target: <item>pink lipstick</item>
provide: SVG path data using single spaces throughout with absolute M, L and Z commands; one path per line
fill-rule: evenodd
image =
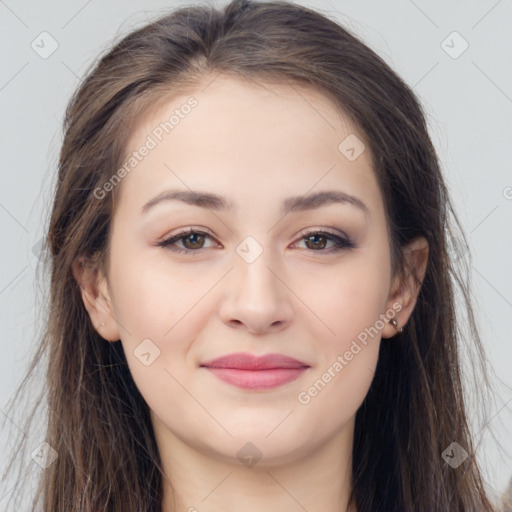
M 278 354 L 269 354 L 262 356 L 256 356 L 246 353 L 234 353 L 201 364 L 200 366 L 206 368 L 221 380 L 225 382 L 244 389 L 269 389 L 277 387 L 296 379 L 310 366 L 293 358 Z

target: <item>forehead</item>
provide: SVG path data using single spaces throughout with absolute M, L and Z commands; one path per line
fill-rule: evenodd
M 289 83 L 248 82 L 220 75 L 211 81 L 183 93 L 167 98 L 140 118 L 127 146 L 127 156 L 145 146 L 152 147 L 123 180 L 122 187 L 129 189 L 131 194 L 148 196 L 160 192 L 163 186 L 218 191 L 225 195 L 231 189 L 233 195 L 245 188 L 248 196 L 264 193 L 269 197 L 275 194 L 298 195 L 341 184 L 347 193 L 366 190 L 366 194 L 379 193 L 372 168 L 372 157 L 363 135 L 328 97 L 314 89 Z

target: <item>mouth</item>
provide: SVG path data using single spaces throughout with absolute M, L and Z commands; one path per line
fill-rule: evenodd
M 222 381 L 243 389 L 269 389 L 281 386 L 296 379 L 311 366 L 305 363 L 293 358 L 279 354 L 270 354 L 260 357 L 244 353 L 235 353 L 206 362 L 200 365 L 208 370 Z

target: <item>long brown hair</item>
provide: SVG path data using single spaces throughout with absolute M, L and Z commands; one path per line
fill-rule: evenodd
M 425 236 L 429 245 L 429 262 L 416 305 L 405 331 L 391 341 L 382 343 L 374 379 L 365 400 L 357 412 L 353 453 L 353 485 L 351 497 L 359 512 L 394 511 L 494 511 L 484 487 L 471 438 L 463 393 L 460 349 L 464 341 L 480 363 L 479 391 L 488 383 L 483 352 L 471 305 L 466 237 L 453 210 L 421 106 L 411 89 L 377 54 L 333 20 L 310 9 L 283 1 L 260 3 L 247 0 L 234 0 L 221 11 L 209 6 L 183 7 L 127 35 L 90 69 L 68 105 L 56 185 L 46 243 L 50 293 L 46 329 L 18 393 L 39 363 L 46 365 L 46 382 L 40 400 L 48 406 L 45 440 L 55 451 L 58 458 L 41 472 L 32 507 L 41 504 L 44 512 L 113 511 L 160 511 L 164 478 L 147 405 L 131 378 L 121 343 L 108 343 L 97 334 L 84 307 L 78 284 L 72 274 L 72 262 L 82 256 L 93 265 L 105 265 L 115 195 L 100 201 L 93 192 L 107 182 L 123 162 L 128 138 L 141 113 L 172 94 L 205 84 L 220 73 L 239 78 L 314 87 L 333 100 L 367 138 L 385 204 L 394 274 L 406 276 L 401 248 L 417 236 Z M 455 441 L 469 454 L 457 468 L 450 466 L 441 455 Z M 464 334 L 455 301 L 455 291 L 460 290 L 469 329 Z

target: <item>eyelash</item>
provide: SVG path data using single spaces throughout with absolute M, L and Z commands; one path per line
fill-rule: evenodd
M 301 232 L 301 240 L 316 235 L 323 236 L 330 240 L 335 242 L 336 246 L 329 249 L 309 250 L 311 252 L 316 252 L 333 253 L 345 249 L 351 249 L 357 246 L 347 238 L 340 237 L 329 232 L 319 230 L 317 231 Z M 205 248 L 195 249 L 182 249 L 170 246 L 181 239 L 192 234 L 203 235 L 212 238 L 208 233 L 190 228 L 188 229 L 161 241 L 156 244 L 157 246 L 170 248 L 174 253 L 183 253 L 188 254 L 193 253 L 197 253 Z

